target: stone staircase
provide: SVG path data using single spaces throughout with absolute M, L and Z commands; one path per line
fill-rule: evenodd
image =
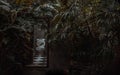
M 43 57 L 39 55 L 35 55 L 37 56 L 34 56 L 33 61 L 33 65 L 46 66 L 47 66 L 47 57 Z

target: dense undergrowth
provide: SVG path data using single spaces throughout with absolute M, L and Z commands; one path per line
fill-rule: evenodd
M 70 67 L 75 67 L 78 71 L 75 71 L 76 75 L 79 72 L 79 67 L 81 71 L 80 70 L 81 75 L 95 75 L 102 71 L 104 69 L 105 65 L 111 62 L 116 54 L 119 54 L 118 49 L 117 49 L 120 45 L 120 35 L 119 31 L 120 27 L 120 3 L 115 0 L 63 0 L 14 0 L 10 1 L 8 0 L 8 2 L 2 1 L 0 1 L 0 30 L 0 36 L 1 34 L 0 41 L 3 43 L 0 43 L 1 53 L 2 49 L 2 48 L 7 50 L 11 49 L 6 45 L 12 45 L 10 46 L 14 45 L 9 42 L 14 40 L 15 42 L 19 40 L 22 40 L 21 44 L 23 45 L 23 50 L 25 54 L 18 54 L 16 52 L 18 48 L 13 48 L 13 52 L 12 55 L 16 55 L 15 54 L 20 56 L 20 58 L 16 58 L 17 62 L 23 63 L 24 64 L 28 64 L 27 61 L 30 61 L 30 55 L 32 55 L 32 44 L 34 28 L 37 24 L 41 29 L 49 30 L 46 33 L 46 38 L 47 38 L 51 48 L 52 50 L 55 47 L 59 48 L 59 45 L 62 45 L 64 50 L 64 45 L 66 45 L 66 49 L 70 51 L 71 62 Z M 3 48 L 3 44 L 9 48 Z M 14 38 L 19 38 L 15 40 L 14 39 Z M 23 57 L 21 58 L 21 55 L 23 55 Z M 14 46 L 17 45 L 15 43 Z M 18 59 L 22 60 L 17 61 L 19 60 Z M 4 40 L 2 39 L 5 38 Z M 18 50 L 19 51 L 22 49 Z

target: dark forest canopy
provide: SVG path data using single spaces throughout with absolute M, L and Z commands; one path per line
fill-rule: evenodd
M 29 57 L 31 55 L 32 51 L 31 44 L 32 46 L 31 41 L 33 38 L 34 26 L 37 25 L 42 29 L 49 30 L 46 34 L 46 38 L 47 38 L 51 48 L 52 49 L 56 48 L 56 49 L 60 50 L 59 47 L 63 49 L 63 50 L 67 50 L 71 51 L 70 58 L 71 56 L 71 62 L 70 67 L 76 66 L 80 66 L 80 69 L 82 69 L 81 75 L 82 75 L 83 72 L 84 75 L 88 75 L 89 71 L 91 75 L 94 75 L 99 73 L 106 69 L 106 64 L 110 64 L 110 62 L 111 62 L 115 63 L 111 65 L 113 65 L 117 63 L 120 56 L 119 54 L 120 46 L 120 32 L 119 34 L 120 26 L 120 0 L 1 0 L 0 3 L 0 36 L 1 34 L 0 41 L 0 48 L 2 49 L 3 47 L 3 43 L 6 43 L 5 40 L 2 40 L 4 36 L 8 41 L 8 39 L 13 41 L 12 37 L 13 38 L 18 38 L 18 40 L 14 40 L 14 43 L 17 41 L 21 40 L 21 41 L 23 48 L 27 48 L 30 51 L 25 53 L 29 55 L 24 55 Z M 17 60 L 17 62 L 20 62 L 24 60 L 28 59 L 23 55 L 23 59 Z M 23 61 L 23 65 L 29 62 L 25 61 Z M 17 54 L 21 56 L 22 54 Z M 25 49 L 21 50 L 26 51 Z M 1 54 L 1 50 L 0 51 Z M 0 69 L 1 70 L 1 66 Z

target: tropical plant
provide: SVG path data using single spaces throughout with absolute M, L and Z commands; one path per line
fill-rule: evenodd
M 8 29 L 9 27 L 13 26 L 24 29 L 26 33 L 27 33 L 31 36 L 26 37 L 31 40 L 32 40 L 33 36 L 32 33 L 34 30 L 35 25 L 39 25 L 40 28 L 47 30 L 46 37 L 47 38 L 50 45 L 51 49 L 55 49 L 59 50 L 59 47 L 63 48 L 63 49 L 68 51 L 70 53 L 69 55 L 71 58 L 70 68 L 68 69 L 71 69 L 71 67 L 80 68 L 80 73 L 84 75 L 93 75 L 97 74 L 103 70 L 106 64 L 107 64 L 113 60 L 114 56 L 118 51 L 117 47 L 118 48 L 120 40 L 119 41 L 120 37 L 119 31 L 120 27 L 120 17 L 119 13 L 120 11 L 120 7 L 119 0 L 68 0 L 18 0 L 12 0 L 11 2 L 7 1 L 10 3 L 5 3 L 4 1 L 0 1 L 0 18 L 2 18 L 1 22 L 0 23 L 0 30 L 4 31 Z M 5 34 L 1 32 L 0 34 Z
M 113 0 L 110 1 L 106 0 L 107 1 L 101 0 L 74 0 L 76 1 L 69 0 L 71 1 L 67 2 L 66 3 L 61 9 L 57 15 L 56 13 L 56 15 L 51 22 L 51 26 L 53 26 L 50 30 L 50 34 L 49 36 L 51 44 L 53 44 L 55 48 L 56 45 L 56 41 L 58 41 L 57 43 L 63 43 L 63 41 L 63 40 L 69 43 L 64 43 L 69 45 L 68 50 L 71 49 L 72 56 L 71 56 L 73 60 L 72 63 L 73 66 L 75 66 L 75 64 L 80 67 L 84 66 L 85 68 L 82 68 L 83 72 L 81 73 L 89 73 L 85 71 L 87 71 L 91 72 L 88 75 L 94 72 L 95 74 L 99 71 L 100 73 L 101 65 L 103 69 L 105 65 L 112 61 L 115 53 L 116 53 L 115 50 L 116 45 L 120 46 L 119 45 L 119 30 L 119 20 L 120 22 L 119 7 L 120 7 L 119 3 Z M 92 68 L 95 64 L 97 67 Z M 82 65 L 80 66 L 80 63 L 82 63 Z M 86 68 L 85 65 L 86 65 L 87 65 Z M 92 71 L 89 70 L 94 70 Z M 96 69 L 100 69 L 98 70 Z M 100 63 L 102 64 L 99 64 Z M 89 64 L 91 65 L 88 65 Z

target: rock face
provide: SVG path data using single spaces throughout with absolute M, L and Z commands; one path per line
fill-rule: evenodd
M 23 64 L 23 65 L 32 63 L 33 56 L 32 58 L 33 52 L 32 48 L 31 44 L 32 46 L 30 39 L 29 41 L 27 37 L 26 39 L 27 32 L 26 32 L 20 28 L 15 27 L 11 27 L 9 28 L 4 31 L 3 30 L 4 37 L 3 35 L 4 39 L 3 37 L 2 42 L 1 46 L 2 44 L 1 48 L 2 54 L 5 54 L 6 59 L 7 57 L 11 57 L 12 59 L 10 60 L 14 60 L 17 64 L 17 62 Z M 2 59 L 1 61 L 3 61 Z

